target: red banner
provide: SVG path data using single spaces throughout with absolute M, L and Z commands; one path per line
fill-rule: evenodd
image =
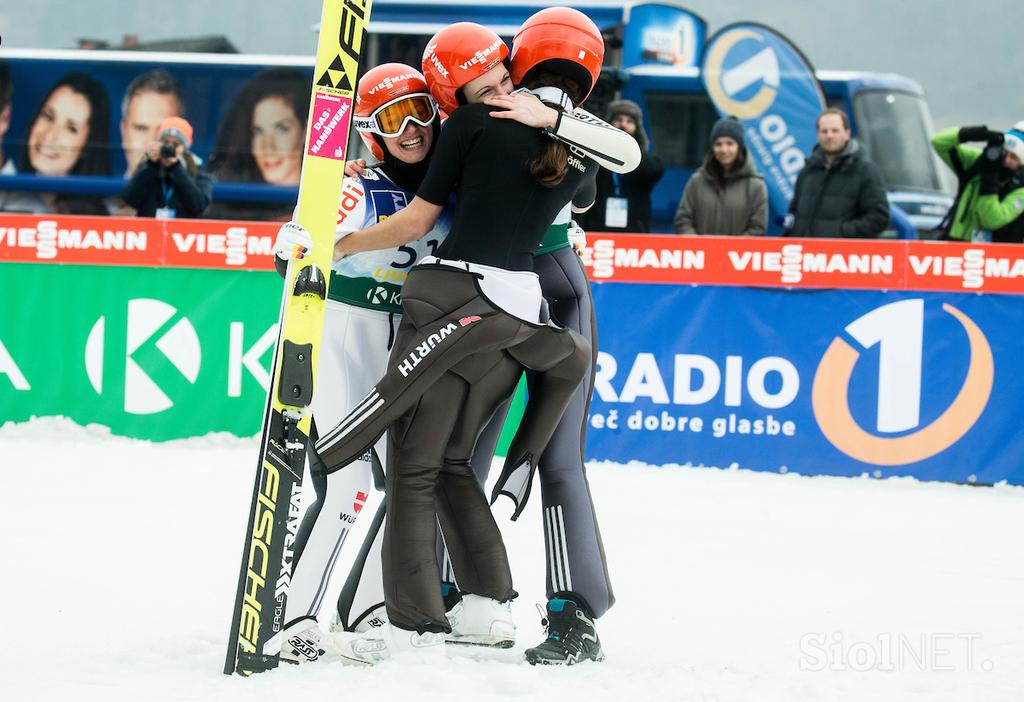
M 1000 244 L 969 244 L 945 242 L 644 235 L 591 233 L 581 256 L 594 282 L 627 282 L 812 288 L 916 290 L 1024 294 L 1024 246 Z M 279 223 L 1 214 L 0 212 L 0 261 L 257 270 L 273 269 L 271 254 Z
M 0 214 L 0 261 L 40 263 L 44 262 L 78 264 L 267 270 L 273 270 L 272 249 L 279 223 L 222 221 L 216 220 L 161 220 L 138 218 L 89 217 L 57 215 L 22 215 Z
M 1016 245 L 915 241 L 640 235 L 590 233 L 582 257 L 592 281 L 730 285 L 799 288 L 918 290 L 1024 294 L 1024 247 Z

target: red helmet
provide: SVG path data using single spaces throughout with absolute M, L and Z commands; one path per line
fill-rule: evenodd
M 514 83 L 519 87 L 531 71 L 546 62 L 554 62 L 549 66 L 554 72 L 562 74 L 580 83 L 582 94 L 573 97 L 576 104 L 583 103 L 592 90 L 600 73 L 604 55 L 604 42 L 600 31 L 593 21 L 580 11 L 567 7 L 552 7 L 541 10 L 528 18 L 514 37 L 511 55 L 511 76 Z
M 430 93 L 423 75 L 413 67 L 399 63 L 386 63 L 369 70 L 361 78 L 358 83 L 353 123 L 364 142 L 379 161 L 385 157 L 382 143 L 376 136 L 398 136 L 410 121 L 423 126 L 429 126 L 438 115 L 437 106 Z
M 437 32 L 428 42 L 422 58 L 422 68 L 430 87 L 431 92 L 441 109 L 450 114 L 460 105 L 456 92 L 472 80 L 486 73 L 509 56 L 508 47 L 497 34 L 483 26 L 472 22 L 460 22 L 448 26 Z

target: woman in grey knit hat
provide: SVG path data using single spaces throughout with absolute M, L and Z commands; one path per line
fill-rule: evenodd
M 767 189 L 763 177 L 758 174 L 746 149 L 742 125 L 732 117 L 716 121 L 711 132 L 711 147 L 702 165 L 686 185 L 674 219 L 675 231 L 679 234 L 736 235 L 763 235 L 766 230 L 768 215 Z

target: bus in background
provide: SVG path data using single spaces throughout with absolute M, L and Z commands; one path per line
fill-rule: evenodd
M 586 107 L 599 116 L 610 101 L 622 96 L 640 104 L 653 148 L 666 165 L 666 173 L 652 195 L 653 232 L 671 232 L 674 213 L 684 186 L 707 152 L 711 127 L 718 116 L 701 80 L 700 67 L 707 30 L 706 21 L 676 2 L 580 0 L 569 4 L 587 14 L 603 31 L 608 49 L 602 78 Z M 952 185 L 930 147 L 931 119 L 923 89 L 914 81 L 900 75 L 843 71 L 816 71 L 828 105 L 842 108 L 850 117 L 852 131 L 884 174 L 891 203 L 899 208 L 923 237 L 937 226 L 952 203 Z M 549 3 L 522 1 L 494 5 L 466 0 L 431 2 L 421 0 L 376 0 L 371 25 L 370 57 L 380 61 L 391 60 L 417 64 L 427 39 L 440 28 L 455 21 L 473 21 L 489 26 L 508 40 L 527 17 Z M 772 212 L 772 221 L 783 213 Z
M 299 162 L 302 134 L 281 135 L 274 141 L 267 136 L 280 130 L 256 123 L 264 111 L 254 109 L 264 97 L 284 111 L 274 123 L 287 119 L 305 125 L 305 102 L 294 96 L 307 95 L 313 67 L 312 56 L 201 54 L 165 52 L 0 50 L 0 60 L 8 64 L 15 88 L 10 126 L 1 146 L 13 165 L 24 150 L 34 115 L 54 81 L 69 73 L 85 73 L 103 86 L 108 98 L 108 135 L 99 140 L 109 149 L 106 172 L 87 176 L 57 177 L 0 174 L 0 189 L 66 193 L 99 197 L 111 208 L 133 166 L 130 144 L 131 91 L 144 76 L 166 71 L 182 95 L 181 105 L 195 132 L 194 152 L 208 162 L 216 179 L 212 215 L 238 220 L 288 218 L 297 195 L 297 170 L 266 167 L 259 153 L 288 151 Z M 568 3 L 590 16 L 601 29 L 607 45 L 604 70 L 586 108 L 601 116 L 610 101 L 621 96 L 641 105 L 653 149 L 666 164 L 665 175 L 653 193 L 653 232 L 670 232 L 677 204 L 686 183 L 707 152 L 710 129 L 718 115 L 703 84 L 699 68 L 707 36 L 705 20 L 670 0 L 655 3 L 606 0 L 578 0 Z M 939 223 L 952 202 L 953 189 L 930 146 L 931 120 L 922 88 L 912 80 L 893 74 L 817 71 L 827 104 L 840 107 L 850 114 L 853 132 L 884 173 L 891 203 L 910 219 L 901 236 L 924 235 Z M 441 28 L 456 21 L 473 21 L 489 26 L 509 41 L 524 20 L 548 2 L 483 3 L 472 0 L 375 0 L 366 55 L 367 66 L 390 60 L 419 65 L 427 39 Z M 352 136 L 349 153 L 360 153 L 361 140 Z M 772 212 L 770 221 L 778 221 L 782 213 Z

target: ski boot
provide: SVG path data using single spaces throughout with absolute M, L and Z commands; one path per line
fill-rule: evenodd
M 510 648 L 514 645 L 516 629 L 511 613 L 510 602 L 501 603 L 496 600 L 466 593 L 446 614 L 452 630 L 446 637 L 446 641 L 453 644 L 474 645 L 501 648 Z
M 586 660 L 599 661 L 604 660 L 604 654 L 596 630 L 593 618 L 577 603 L 568 599 L 556 598 L 548 601 L 546 616 L 542 620 L 547 632 L 547 639 L 540 644 L 525 651 L 525 658 L 531 665 L 573 665 Z

